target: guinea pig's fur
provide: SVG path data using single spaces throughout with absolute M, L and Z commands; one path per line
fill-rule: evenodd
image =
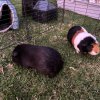
M 63 61 L 61 56 L 59 52 L 52 48 L 44 46 L 36 46 L 29 44 L 21 44 L 17 46 L 16 46 L 14 50 L 13 51 L 12 56 L 12 60 L 13 62 L 26 68 L 36 69 L 39 73 L 43 74 L 51 78 L 56 76 L 60 71 L 63 67 Z
M 74 26 L 70 28 L 68 32 L 67 37 L 68 41 L 73 45 L 77 53 L 81 52 L 82 53 L 89 53 L 91 55 L 95 55 L 99 54 L 100 50 L 98 41 L 97 41 L 96 37 L 86 31 L 86 29 L 81 26 Z

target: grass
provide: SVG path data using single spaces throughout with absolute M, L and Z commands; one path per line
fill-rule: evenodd
M 14 31 L 14 30 L 9 31 L 5 33 L 1 33 L 0 36 L 0 47 L 1 49 L 13 43 L 13 45 L 4 49 L 0 51 L 0 68 L 3 68 L 3 74 L 1 71 L 0 76 L 0 100 L 100 100 L 100 55 L 96 56 L 92 56 L 86 55 L 76 54 L 75 50 L 74 50 L 68 42 L 66 38 L 66 35 L 69 28 L 73 25 L 82 25 L 90 32 L 97 36 L 97 37 L 100 42 L 100 35 L 99 31 L 100 23 L 98 20 L 96 20 L 83 16 L 67 11 L 65 12 L 64 21 L 63 23 L 61 22 L 62 18 L 62 13 L 60 13 L 59 17 L 57 22 L 53 22 L 45 24 L 40 24 L 35 22 L 29 18 L 27 20 L 22 17 L 21 14 L 21 5 L 20 0 L 17 0 L 16 2 L 12 0 L 13 4 L 15 4 L 16 9 L 17 9 L 20 21 L 20 26 L 19 30 Z M 11 58 L 12 51 L 17 44 L 24 42 L 22 43 L 28 43 L 36 45 L 42 45 L 49 46 L 54 48 L 60 52 L 63 58 L 64 62 L 64 69 L 60 72 L 58 76 L 53 79 L 49 79 L 48 77 L 45 77 L 35 71 L 31 71 L 26 69 L 23 69 L 16 65 L 11 66 L 12 63 Z M 26 29 L 26 20 L 28 24 Z

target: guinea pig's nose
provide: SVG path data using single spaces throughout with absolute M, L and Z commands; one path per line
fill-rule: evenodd
M 95 51 L 95 53 L 99 53 L 99 51 Z
M 99 53 L 100 51 L 100 49 L 99 48 L 95 50 L 95 53 Z
M 96 53 L 100 53 L 100 49 L 99 44 L 93 44 L 93 51 Z

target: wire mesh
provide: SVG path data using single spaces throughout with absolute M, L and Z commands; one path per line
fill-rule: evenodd
M 11 36 L 12 40 L 11 38 L 10 42 L 4 44 L 4 47 L 9 47 L 9 45 L 16 43 L 16 40 L 19 44 L 19 42 L 23 42 L 25 41 L 30 42 L 33 37 L 33 34 L 44 33 L 53 32 L 59 29 L 60 30 L 59 32 L 63 31 L 62 28 L 63 27 L 67 28 L 66 29 L 65 31 L 71 27 L 71 26 L 76 25 L 81 25 L 85 27 L 85 28 L 91 32 L 96 33 L 94 34 L 98 35 L 97 33 L 99 32 L 100 28 L 99 29 L 100 24 L 100 20 L 99 22 L 100 16 L 100 5 L 96 3 L 91 3 L 87 0 L 85 0 L 85 2 L 82 1 L 84 0 L 41 0 L 39 1 L 44 1 L 49 2 L 48 4 L 44 4 L 43 3 L 42 8 L 40 7 L 38 2 L 39 0 L 2 0 L 5 1 L 10 1 L 14 6 L 17 12 L 18 17 L 19 21 L 19 29 L 17 30 L 12 30 L 8 31 L 4 34 L 3 34 L 1 34 L 1 39 L 2 37 L 0 44 L 3 48 L 2 44 L 2 40 L 5 39 L 6 34 Z M 10 13 L 9 9 L 5 8 L 3 12 L 4 12 L 4 15 L 2 15 L 2 18 L 0 13 L 0 27 L 5 25 L 11 23 L 11 17 L 9 14 Z M 54 12 L 49 12 L 49 11 L 51 4 L 54 6 L 53 9 Z M 37 9 L 38 7 L 37 13 L 34 9 L 37 3 L 38 3 Z M 46 19 L 45 21 L 41 22 L 42 18 Z M 47 5 L 47 10 L 45 10 L 45 9 Z M 35 18 L 33 16 L 36 14 Z M 37 20 L 35 20 L 33 19 L 37 18 Z M 44 9 L 44 11 L 40 10 L 43 9 Z M 17 37 L 21 37 L 20 39 Z M 38 9 L 40 8 L 42 9 Z M 14 14 L 13 12 L 12 14 Z M 7 13 L 8 12 L 8 15 Z M 9 23 L 6 23 L 7 22 Z
M 85 25 L 86 23 L 84 22 L 88 21 L 85 19 L 88 19 L 92 21 L 94 19 L 96 23 L 98 24 L 99 23 L 100 15 L 100 3 L 95 0 L 94 1 L 96 2 L 92 3 L 94 2 L 91 3 L 91 0 L 56 0 L 58 1 L 57 5 L 58 3 L 58 7 L 65 9 L 64 11 L 67 13 L 63 16 L 65 16 L 64 20 L 68 20 L 68 21 L 70 20 L 66 18 L 68 17 L 65 15 L 69 13 L 66 12 L 70 11 L 74 13 L 70 15 L 70 18 L 73 18 L 71 20 L 73 23 L 73 25 L 79 24 L 80 25 Z M 80 18 L 79 19 L 81 22 L 82 23 L 77 22 L 75 23 L 76 18 Z M 81 18 L 82 17 L 78 15 L 82 15 L 85 16 Z M 92 24 L 90 23 L 92 22 L 87 22 L 90 24 L 91 24 L 92 27 Z M 94 29 L 94 27 L 91 28 Z M 77 13 L 76 15 L 74 14 Z M 91 19 L 92 17 L 93 19 Z M 94 26 L 96 26 L 95 24 Z
M 69 0 L 48 0 L 51 2 L 55 5 L 56 5 L 58 14 L 57 20 L 52 21 L 44 23 L 41 23 L 33 20 L 32 15 L 24 15 L 23 17 L 22 9 L 23 11 L 22 0 L 10 0 L 13 5 L 15 6 L 17 13 L 19 21 L 19 29 L 15 30 L 8 30 L 8 31 L 4 33 L 0 33 L 0 67 L 4 67 L 4 74 L 0 74 L 1 83 L 0 84 L 1 85 L 0 92 L 1 99 L 3 99 L 3 97 L 7 100 L 12 100 L 16 99 L 23 100 L 32 100 L 38 99 L 45 100 L 54 100 L 59 99 L 66 100 L 70 99 L 74 100 L 75 99 L 77 100 L 82 99 L 86 100 L 91 99 L 99 100 L 100 98 L 100 71 L 99 62 L 100 56 L 92 57 L 93 56 L 75 55 L 74 51 L 67 42 L 66 39 L 67 31 L 74 25 L 80 25 L 84 26 L 87 30 L 88 31 L 96 35 L 99 41 L 100 41 L 100 32 L 99 34 L 100 28 L 100 20 L 99 22 L 100 16 L 100 5 L 98 4 L 91 4 L 87 2 L 82 2 L 83 0 L 79 1 Z M 57 78 L 53 80 L 46 79 L 41 76 L 43 75 L 36 75 L 39 73 L 33 73 L 33 72 L 21 69 L 14 65 L 12 71 L 11 68 L 8 69 L 7 65 L 12 63 L 11 57 L 12 53 L 13 47 L 22 42 L 26 43 L 30 43 L 38 45 L 44 45 L 53 47 L 59 51 L 64 59 L 64 69 L 60 75 Z M 87 15 L 88 13 L 92 16 L 95 15 L 94 19 Z M 1 11 L 0 13 L 0 21 L 1 19 Z M 3 19 L 7 20 L 10 18 L 5 18 Z M 2 24 L 7 24 L 3 22 L 2 22 Z M 31 1 L 29 0 L 24 0 L 27 1 Z M 49 33 L 50 31 L 50 35 L 48 35 Z M 82 14 L 84 15 L 79 15 Z

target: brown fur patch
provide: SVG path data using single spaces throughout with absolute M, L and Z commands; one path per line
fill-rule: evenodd
M 94 42 L 92 51 L 94 51 L 96 53 L 100 53 L 100 49 L 99 44 L 95 43 Z

